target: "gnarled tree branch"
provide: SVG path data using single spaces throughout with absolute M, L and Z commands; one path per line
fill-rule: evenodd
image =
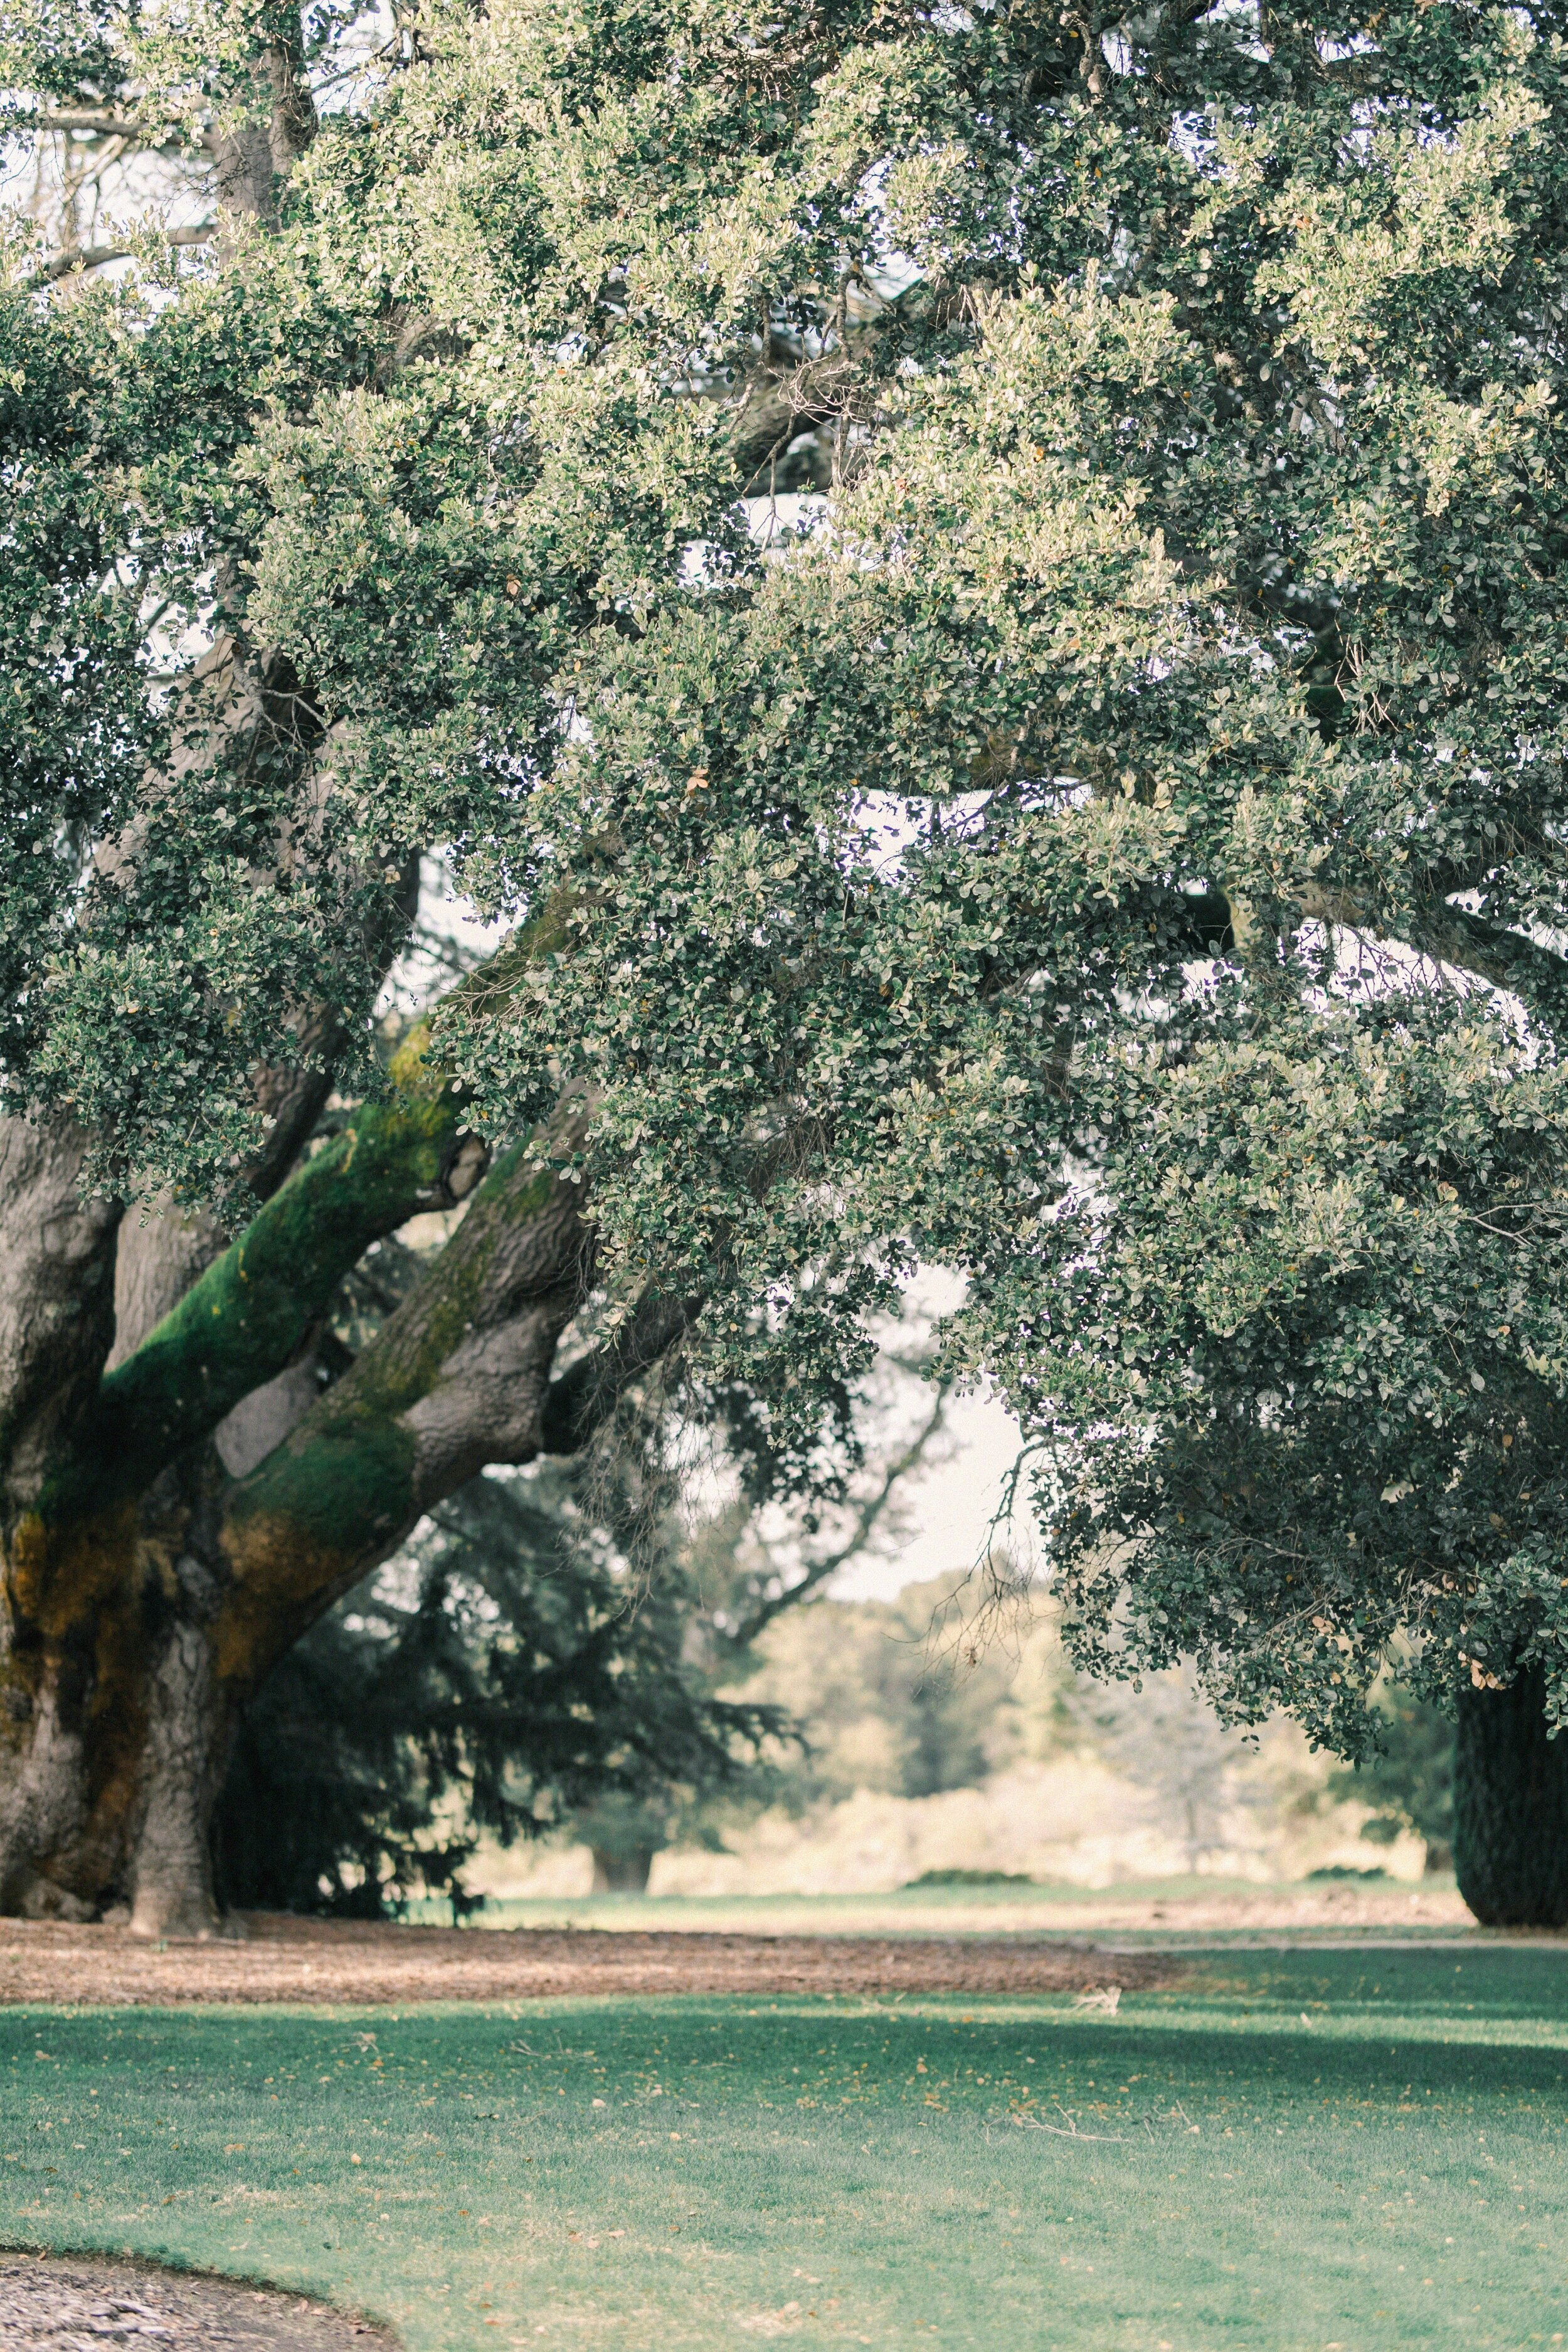
M 53 1525 L 106 1509 L 120 1494 L 144 1488 L 161 1469 L 216 1426 L 241 1400 L 287 1366 L 344 1275 L 367 1247 L 423 1207 L 452 1205 L 472 1189 L 483 1165 L 482 1146 L 464 1134 L 461 1108 L 451 1088 L 426 1073 L 417 1042 L 405 1050 L 400 1087 L 389 1101 L 368 1106 L 300 1168 L 131 1355 L 106 1376 L 68 1457 L 51 1475 L 43 1507 Z
M 490 1462 L 526 1463 L 541 1451 L 543 1406 L 556 1344 L 592 1282 L 593 1238 L 583 1219 L 583 1189 L 568 1161 L 584 1132 L 590 1106 L 581 1101 L 565 1109 L 547 1144 L 555 1166 L 542 1164 L 538 1145 L 519 1144 L 502 1157 L 479 1189 L 461 1226 L 408 1297 L 280 1446 L 226 1496 L 218 1543 L 228 1587 L 216 1630 L 222 1676 L 248 1686 L 307 1625 L 394 1547 L 422 1515 Z

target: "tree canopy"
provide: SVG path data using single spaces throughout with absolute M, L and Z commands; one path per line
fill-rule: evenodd
M 84 1181 L 135 1202 L 172 1192 L 243 1224 L 335 1089 L 350 1108 L 234 1246 L 305 1271 L 290 1307 L 209 1315 L 243 1274 L 232 1255 L 103 1388 L 91 1464 L 176 1454 L 283 1363 L 355 1255 L 416 1198 L 472 1198 L 421 1304 L 395 1318 L 223 1505 L 235 1591 L 333 1591 L 370 1553 L 346 1523 L 405 1525 L 483 1462 L 571 1448 L 595 1395 L 680 1347 L 686 1409 L 722 1418 L 759 1490 L 830 1484 L 876 1311 L 921 1258 L 966 1274 L 945 1366 L 994 1381 L 1031 1439 L 1080 1656 L 1132 1672 L 1186 1652 L 1243 1717 L 1282 1704 L 1351 1752 L 1394 1637 L 1433 1688 L 1540 1665 L 1551 1716 L 1568 1696 L 1563 1579 L 1563 740 L 1564 31 L 1552 5 L 1073 6 L 846 0 L 775 12 L 711 0 L 498 0 L 380 16 L 216 2 L 177 20 L 113 5 L 14 14 L 4 64 L 16 132 L 155 151 L 208 212 L 141 220 L 120 276 L 16 225 L 0 324 L 6 851 L 0 889 L 5 1103 L 78 1122 Z M 374 1018 L 418 861 L 435 853 L 500 943 L 384 1074 Z M 342 1202 L 329 1241 L 301 1210 L 310 1186 Z

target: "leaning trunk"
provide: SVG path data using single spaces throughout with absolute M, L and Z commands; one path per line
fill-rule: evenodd
M 1568 1737 L 1549 1738 L 1544 1708 L 1544 1679 L 1539 1668 L 1522 1672 L 1504 1689 L 1461 1689 L 1455 1757 L 1455 1866 L 1460 1893 L 1479 1920 L 1485 1926 L 1558 1928 L 1568 1923 Z

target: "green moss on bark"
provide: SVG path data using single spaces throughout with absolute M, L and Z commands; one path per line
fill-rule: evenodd
M 396 1229 L 438 1185 L 461 1125 L 461 1114 L 448 1087 L 419 1088 L 417 1062 L 407 1084 L 390 1100 L 368 1106 L 297 1171 L 128 1360 L 104 1380 L 84 1443 L 53 1482 L 43 1509 L 56 1524 L 146 1484 L 164 1465 L 217 1425 L 236 1403 L 285 1367 L 324 1311 L 337 1286 L 372 1242 Z
M 403 1415 L 436 1385 L 447 1360 L 490 1302 L 489 1293 L 497 1252 L 510 1233 L 550 1210 L 557 1198 L 554 1174 L 531 1165 L 528 1142 L 520 1142 L 504 1154 L 476 1196 L 468 1218 L 416 1290 L 364 1349 L 353 1370 L 314 1406 L 285 1443 L 236 1487 L 222 1538 L 234 1580 L 218 1633 L 219 1673 L 248 1685 L 374 1559 L 383 1555 L 418 1515 L 416 1442 Z
M 398 1420 L 367 1412 L 340 1413 L 321 1425 L 313 1416 L 241 1484 L 232 1498 L 222 1539 L 232 1580 L 215 1633 L 215 1666 L 221 1681 L 252 1689 L 276 1659 L 363 1570 L 389 1549 L 416 1517 L 414 1490 L 415 1440 Z

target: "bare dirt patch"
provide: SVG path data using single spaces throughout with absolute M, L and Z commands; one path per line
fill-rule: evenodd
M 166 2273 L 143 2264 L 83 2256 L 49 2257 L 0 2253 L 0 2343 L 12 2352 L 98 2352 L 99 2347 L 122 2345 L 142 2352 L 390 2352 L 394 2340 L 382 2330 L 296 2296 L 194 2274 Z
M 861 1996 L 922 1992 L 1027 1993 L 1161 1982 L 1173 1972 L 1171 1959 L 1027 1937 L 753 1936 L 718 1933 L 536 1929 L 458 1930 L 258 1916 L 245 1920 L 245 1939 L 148 1945 L 114 1926 L 0 1920 L 0 2003 L 153 2005 L 193 2001 L 398 2004 L 448 2000 L 492 2002 L 560 1994 L 837 1993 Z

